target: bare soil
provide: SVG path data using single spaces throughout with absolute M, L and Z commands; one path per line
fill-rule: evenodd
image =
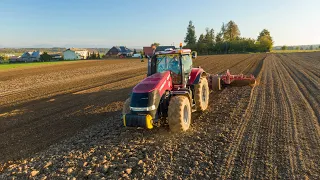
M 192 113 L 193 121 L 191 129 L 185 133 L 179 134 L 171 133 L 168 127 L 162 127 L 151 130 L 121 127 L 120 111 L 133 86 L 145 77 L 147 64 L 134 60 L 87 61 L 55 66 L 8 71 L 0 73 L 0 178 L 86 178 L 100 178 L 165 179 L 236 179 L 240 178 L 259 179 L 320 179 L 320 130 L 319 126 L 320 78 L 320 53 L 294 53 L 292 54 L 256 54 L 201 56 L 194 62 L 196 66 L 200 66 L 210 73 L 221 73 L 229 69 L 233 73 L 253 74 L 258 76 L 256 87 L 226 87 L 223 91 L 210 94 L 210 106 L 205 113 Z

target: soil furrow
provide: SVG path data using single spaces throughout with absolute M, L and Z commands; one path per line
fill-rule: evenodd
M 135 84 L 145 77 L 146 63 L 141 63 L 137 60 L 86 61 L 54 66 L 0 72 L 0 91 L 13 93 L 12 89 L 25 94 L 13 94 L 2 97 L 0 104 L 4 105 L 0 111 L 0 179 L 16 178 L 21 179 L 35 178 L 40 179 L 66 179 L 74 177 L 81 179 L 129 179 L 320 179 L 320 144 L 319 109 L 319 71 L 320 53 L 268 54 L 243 54 L 200 56 L 195 62 L 195 66 L 200 66 L 210 73 L 220 73 L 229 68 L 232 73 L 254 74 L 257 78 L 257 85 L 253 88 L 249 86 L 241 87 L 226 86 L 221 92 L 211 92 L 208 110 L 202 113 L 196 112 L 192 114 L 192 127 L 185 133 L 171 133 L 167 125 L 149 130 L 138 128 L 123 127 L 120 113 L 124 102 Z

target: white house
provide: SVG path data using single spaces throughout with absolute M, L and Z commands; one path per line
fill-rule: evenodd
M 20 59 L 22 60 L 20 61 L 28 62 L 32 62 L 41 60 L 40 59 L 40 55 L 43 53 L 39 51 L 34 51 L 32 52 L 25 52 L 25 53 L 21 55 Z
M 70 48 L 68 49 L 63 52 L 64 60 L 70 60 L 85 59 L 87 58 L 88 52 L 87 50 L 83 49 Z

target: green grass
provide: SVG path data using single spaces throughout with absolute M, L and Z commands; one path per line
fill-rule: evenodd
M 20 63 L 4 64 L 0 64 L 0 71 L 3 70 L 14 69 L 28 67 L 42 66 L 51 65 L 59 64 L 67 62 L 72 62 L 70 61 L 56 61 L 52 62 L 41 62 L 25 63 Z
M 289 53 L 304 52 L 319 52 L 320 50 L 320 49 L 316 50 L 273 50 L 270 52 L 275 53 Z

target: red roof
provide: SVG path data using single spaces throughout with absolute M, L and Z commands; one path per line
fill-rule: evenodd
M 145 55 L 149 55 L 149 56 L 153 55 L 153 51 L 152 47 L 143 47 L 143 53 L 144 51 Z

